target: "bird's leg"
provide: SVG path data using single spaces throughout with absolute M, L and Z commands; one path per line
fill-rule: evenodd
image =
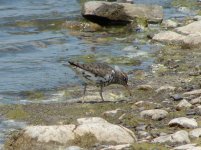
M 102 101 L 104 101 L 102 93 L 103 91 L 103 85 L 101 85 L 100 88 L 100 94 Z
M 84 85 L 83 98 L 82 103 L 84 103 L 84 99 L 87 87 L 87 84 L 86 83 L 82 84 Z

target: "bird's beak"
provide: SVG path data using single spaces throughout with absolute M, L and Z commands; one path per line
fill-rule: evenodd
M 124 86 L 128 92 L 130 96 L 132 96 L 131 91 L 128 85 L 124 85 Z

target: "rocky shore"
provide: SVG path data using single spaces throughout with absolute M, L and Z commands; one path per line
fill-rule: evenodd
M 133 41 L 137 38 L 132 34 L 137 34 L 140 27 L 140 32 L 144 32 L 143 39 L 146 42 L 162 45 L 160 50 L 153 54 L 154 64 L 147 70 L 133 70 L 129 71 L 129 85 L 131 86 L 132 96 L 127 95 L 121 86 L 110 86 L 105 89 L 104 97 L 107 101 L 101 102 L 99 95 L 95 87 L 90 87 L 89 91 L 85 97 L 85 103 L 80 103 L 82 100 L 81 91 L 76 87 L 68 87 L 62 91 L 61 97 L 68 100 L 49 104 L 37 103 L 22 105 L 0 105 L 0 115 L 10 119 L 27 122 L 28 126 L 23 129 L 12 132 L 9 136 L 4 146 L 4 150 L 34 150 L 38 149 L 45 150 L 80 150 L 84 149 L 99 150 L 153 150 L 157 149 L 164 150 L 201 150 L 200 140 L 201 132 L 201 24 L 199 10 L 195 16 L 178 20 L 174 18 L 164 19 L 163 14 L 163 10 L 161 6 L 149 6 L 126 3 L 93 1 L 83 3 L 82 16 L 92 22 L 81 22 L 77 21 L 73 22 L 68 21 L 60 26 L 64 29 L 69 29 L 73 31 L 79 30 L 89 34 L 92 32 L 104 32 L 112 28 L 105 29 L 105 25 L 117 25 L 121 24 L 121 32 L 133 31 L 123 40 Z M 152 28 L 154 24 L 158 24 L 156 28 Z M 119 33 L 119 28 L 114 32 Z M 29 94 L 34 98 L 33 94 Z

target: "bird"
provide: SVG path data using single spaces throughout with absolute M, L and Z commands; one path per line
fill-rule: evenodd
M 103 87 L 110 86 L 108 85 L 115 84 L 119 84 L 124 86 L 128 91 L 131 96 L 131 93 L 128 84 L 128 78 L 127 74 L 119 69 L 119 67 L 115 66 L 115 68 L 113 68 L 107 64 L 105 63 L 97 63 L 99 62 L 93 63 L 81 63 L 72 61 L 68 61 L 68 62 L 70 66 L 81 79 L 83 80 L 84 90 L 83 94 L 85 95 L 87 88 L 88 85 L 94 85 L 98 87 L 100 87 L 100 89 L 99 93 L 102 101 L 104 101 L 103 94 L 102 96 L 103 91 Z

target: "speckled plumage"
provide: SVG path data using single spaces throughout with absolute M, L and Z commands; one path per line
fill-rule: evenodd
M 107 86 L 111 84 L 120 84 L 124 86 L 128 89 L 128 84 L 127 86 L 128 79 L 127 74 L 119 70 L 114 69 L 110 66 L 104 63 L 91 63 L 83 64 L 75 62 L 69 61 L 69 63 L 72 68 L 83 81 L 84 81 L 85 85 L 84 90 L 84 94 L 85 94 L 87 86 L 87 85 L 92 84 L 90 85 L 95 85 L 100 87 L 100 95 L 102 100 L 104 101 L 102 94 L 103 87 Z

